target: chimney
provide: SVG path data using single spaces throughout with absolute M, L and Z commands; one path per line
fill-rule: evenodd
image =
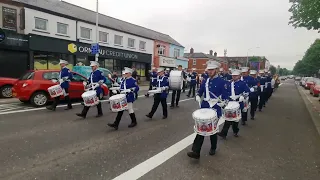
M 213 55 L 213 51 L 211 49 L 209 52 L 210 55 Z
M 194 53 L 194 49 L 192 47 L 190 50 L 190 54 L 193 54 Z
M 217 52 L 215 52 L 214 55 L 214 57 L 217 57 Z

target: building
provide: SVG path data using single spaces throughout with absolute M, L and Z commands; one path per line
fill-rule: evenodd
M 195 49 L 191 48 L 189 53 L 184 53 L 184 57 L 188 59 L 189 59 L 188 65 L 188 69 L 196 68 L 197 73 L 202 73 L 204 72 L 207 65 L 207 61 L 212 60 L 216 61 L 220 63 L 222 68 L 227 69 L 228 69 L 228 62 L 223 59 L 217 57 L 217 53 L 214 53 L 214 55 L 212 50 L 209 51 L 209 54 L 206 54 L 202 52 L 194 52 L 194 50 Z
M 56 69 L 60 68 L 58 63 L 60 58 L 68 60 L 70 64 L 70 68 L 77 65 L 89 65 L 89 62 L 96 58 L 91 53 L 91 44 L 96 43 L 96 37 L 98 38 L 100 47 L 99 54 L 99 60 L 101 67 L 120 72 L 125 67 L 136 67 L 138 74 L 144 78 L 154 62 L 154 58 L 155 46 L 155 42 L 164 42 L 166 45 L 167 52 L 165 57 L 170 57 L 169 51 L 171 45 L 182 46 L 168 35 L 164 34 L 136 25 L 101 14 L 99 16 L 99 27 L 97 33 L 95 28 L 96 12 L 66 2 L 55 0 L 37 1 L 19 0 L 5 0 L 9 5 L 14 4 L 17 10 L 23 13 L 18 13 L 16 22 L 25 25 L 20 27 L 20 32 L 28 36 L 28 65 L 27 69 Z
M 270 64 L 268 60 L 264 57 L 256 56 L 248 56 L 250 57 L 244 56 L 236 56 L 232 57 L 224 56 L 225 57 L 220 57 L 218 58 L 223 59 L 228 62 L 229 67 L 234 69 L 235 68 L 245 67 L 247 66 L 251 68 L 249 69 L 261 70 L 259 69 L 269 68 L 268 63 Z

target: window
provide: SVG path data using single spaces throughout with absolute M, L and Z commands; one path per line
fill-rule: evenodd
M 92 30 L 88 28 L 80 27 L 80 32 L 81 30 L 80 34 L 80 37 L 86 39 L 91 39 L 91 34 Z
M 99 41 L 102 42 L 107 43 L 108 41 L 108 33 L 100 31 L 99 32 Z
M 35 29 L 45 31 L 49 30 L 48 29 L 48 20 L 46 19 L 39 18 L 35 17 Z
M 46 69 L 53 70 L 60 70 L 61 68 L 59 64 L 60 59 L 63 59 L 68 61 L 70 63 L 66 66 L 71 70 L 73 69 L 74 59 L 74 55 L 70 55 L 57 53 L 37 52 L 34 52 L 34 69 L 37 70 L 48 70 Z
M 122 46 L 123 42 L 123 36 L 115 35 L 114 42 L 115 45 L 119 45 Z
M 164 55 L 165 53 L 165 46 L 161 45 L 160 46 L 158 49 L 158 55 Z
M 43 79 L 50 80 L 55 79 L 59 79 L 60 73 L 61 72 L 47 72 L 43 74 Z
M 135 46 L 135 39 L 129 38 L 128 39 L 128 47 L 130 48 L 134 48 Z
M 57 26 L 57 33 L 60 34 L 67 35 L 68 33 L 68 24 L 60 23 L 58 21 Z
M 180 56 L 180 49 L 176 49 L 175 47 L 174 52 L 174 56 L 175 58 Z
M 196 65 L 196 59 L 193 59 L 193 65 Z
M 145 50 L 146 48 L 146 42 L 142 41 L 140 41 L 139 46 L 140 51 L 141 50 Z
M 31 71 L 28 72 L 24 74 L 24 75 L 19 78 L 19 80 L 26 80 L 33 79 L 35 72 Z

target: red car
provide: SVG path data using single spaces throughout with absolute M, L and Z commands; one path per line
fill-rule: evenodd
M 305 87 L 303 88 L 308 89 L 310 89 L 310 86 L 315 84 L 314 83 L 315 78 L 311 77 L 307 77 L 309 78 L 306 78 L 305 83 Z
M 14 84 L 18 79 L 9 78 L 1 77 L 0 78 L 0 98 L 11 98 L 12 96 L 12 88 L 14 85 Z
M 13 98 L 14 97 L 18 98 L 21 102 L 29 102 L 33 105 L 37 107 L 44 106 L 52 99 L 49 94 L 47 90 L 50 87 L 57 84 L 52 82 L 52 79 L 58 79 L 60 71 L 58 70 L 36 70 L 34 71 L 29 71 L 18 80 L 14 85 L 12 89 Z M 81 96 L 84 92 L 84 88 L 83 81 L 87 81 L 87 78 L 77 73 L 72 72 L 73 78 L 70 83 L 69 91 L 69 95 L 71 99 L 81 99 Z M 107 96 L 109 92 L 108 88 L 106 86 L 102 86 L 103 92 L 103 96 Z M 61 97 L 62 99 L 65 97 Z
M 318 97 L 320 93 L 320 79 L 316 79 L 315 77 L 314 82 L 311 86 L 310 84 L 310 91 L 309 89 L 310 93 L 311 94 L 315 97 Z

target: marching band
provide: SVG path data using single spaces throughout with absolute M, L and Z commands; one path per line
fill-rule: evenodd
M 195 122 L 194 130 L 197 134 L 192 145 L 192 150 L 186 154 L 191 158 L 199 159 L 201 150 L 205 136 L 210 136 L 211 147 L 209 151 L 209 155 L 215 155 L 217 146 L 218 136 L 225 140 L 231 125 L 234 137 L 238 137 L 239 129 L 238 125 L 241 120 L 241 125 L 247 125 L 248 111 L 250 111 L 251 120 L 255 120 L 255 113 L 257 109 L 262 110 L 272 95 L 275 82 L 268 70 L 259 70 L 259 76 L 257 70 L 249 70 L 248 66 L 240 69 L 229 69 L 229 71 L 222 68 L 220 63 L 213 61 L 208 61 L 207 66 L 200 78 L 194 68 L 187 76 L 180 64 L 176 70 L 169 71 L 169 69 L 159 68 L 152 68 L 150 75 L 150 85 L 148 93 L 144 96 L 154 95 L 154 101 L 151 110 L 146 116 L 151 119 L 155 113 L 161 102 L 163 113 L 163 119 L 168 118 L 167 99 L 170 90 L 172 90 L 171 108 L 179 107 L 180 93 L 185 89 L 185 85 L 188 80 L 190 88 L 187 96 L 192 95 L 199 104 L 200 108 L 191 114 Z M 132 75 L 135 70 L 125 67 L 122 73 L 122 77 L 119 82 L 116 73 L 109 77 L 112 81 L 114 85 L 109 89 L 113 92 L 110 97 L 110 109 L 117 114 L 114 122 L 106 125 L 117 130 L 123 115 L 124 111 L 128 111 L 132 122 L 127 126 L 130 128 L 137 126 L 138 122 L 133 108 L 133 104 L 137 98 L 139 87 L 137 81 Z M 81 113 L 75 114 L 80 117 L 85 118 L 91 106 L 97 106 L 98 113 L 96 117 L 103 116 L 101 104 L 102 92 L 102 87 L 106 80 L 103 73 L 98 70 L 99 63 L 95 61 L 91 61 L 92 71 L 88 79 L 88 82 L 84 82 L 85 91 L 82 95 L 84 108 Z M 60 60 L 61 70 L 58 81 L 61 84 L 53 86 L 48 89 L 49 93 L 54 100 L 53 105 L 46 108 L 54 111 L 59 102 L 60 96 L 64 96 L 68 103 L 67 109 L 72 109 L 72 105 L 68 96 L 69 82 L 72 78 L 72 74 L 66 66 L 68 62 L 64 60 Z M 195 91 L 197 78 L 200 80 L 200 86 L 195 94 Z M 223 128 L 219 132 L 219 126 L 223 124 Z

